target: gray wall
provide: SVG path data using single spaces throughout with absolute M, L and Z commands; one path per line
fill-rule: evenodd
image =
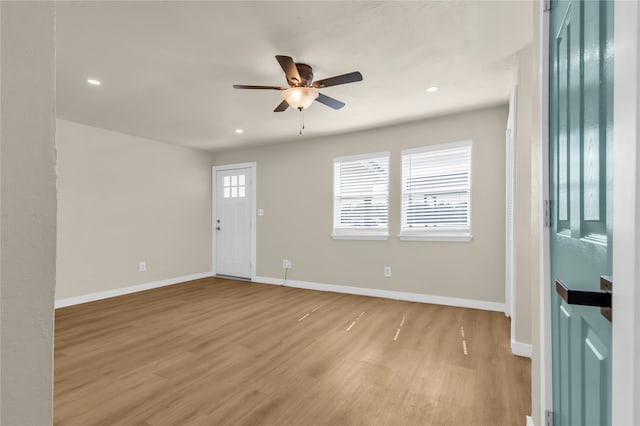
M 257 161 L 257 207 L 264 209 L 265 215 L 257 218 L 257 276 L 270 278 L 283 278 L 282 258 L 292 259 L 293 265 L 287 279 L 326 284 L 334 284 L 504 303 L 504 244 L 505 162 L 504 141 L 508 107 L 498 106 L 433 119 L 366 131 L 308 140 L 302 137 L 296 142 L 215 154 L 215 165 Z M 456 141 L 473 139 L 472 180 L 472 224 L 473 240 L 469 242 L 415 242 L 398 240 L 400 220 L 400 153 L 402 149 Z M 333 158 L 340 156 L 376 152 L 391 150 L 390 169 L 390 201 L 389 220 L 391 237 L 386 241 L 345 241 L 331 239 L 333 212 Z M 384 265 L 392 266 L 392 278 L 383 278 Z
M 58 155 L 58 250 L 56 300 L 158 281 L 211 272 L 211 158 L 209 153 L 193 150 L 66 121 L 58 120 L 56 139 Z M 147 261 L 147 272 L 138 272 L 139 261 Z
M 1 108 L 0 117 L 0 206 L 1 250 L 0 273 L 0 403 L 1 407 L 0 424 L 9 426 L 18 425 L 48 425 L 52 423 L 53 303 L 55 280 L 56 220 L 55 154 L 54 145 L 55 119 L 54 2 L 4 2 L 0 4 L 0 65 Z

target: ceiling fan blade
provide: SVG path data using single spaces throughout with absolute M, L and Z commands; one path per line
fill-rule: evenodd
M 289 106 L 289 105 L 286 100 L 283 100 L 274 110 L 274 112 L 282 112 L 286 110 Z
M 318 97 L 314 100 L 319 102 L 336 110 L 340 109 L 346 105 L 344 103 L 333 98 L 322 94 L 323 93 L 319 93 Z
M 280 55 L 276 55 L 276 58 L 286 75 L 288 82 L 292 83 L 297 84 L 301 82 L 301 78 L 299 74 L 298 70 L 292 58 L 288 56 Z
M 320 80 L 313 82 L 312 87 L 317 88 L 321 88 L 333 86 L 355 82 L 363 80 L 362 74 L 359 71 L 353 72 Z
M 238 89 L 261 89 L 282 90 L 286 90 L 286 88 L 278 86 L 271 86 L 251 85 L 233 85 L 233 88 Z

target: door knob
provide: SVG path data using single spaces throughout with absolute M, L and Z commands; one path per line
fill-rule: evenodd
M 611 321 L 612 319 L 612 278 L 609 276 L 600 276 L 600 286 L 601 290 L 579 290 L 571 289 L 560 279 L 556 279 L 556 291 L 567 304 L 601 307 L 601 314 Z

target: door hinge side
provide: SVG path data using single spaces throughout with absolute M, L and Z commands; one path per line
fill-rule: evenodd
M 552 8 L 551 1 L 549 0 L 544 0 L 543 9 L 544 12 L 549 12 Z
M 546 410 L 545 413 L 545 426 L 553 426 L 553 412 L 549 410 Z
M 550 211 L 550 200 L 544 200 L 544 213 L 543 211 L 544 217 L 544 227 L 549 228 L 551 224 Z

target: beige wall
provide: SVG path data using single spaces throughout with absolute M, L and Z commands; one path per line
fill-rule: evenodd
M 211 160 L 210 154 L 65 121 L 58 119 L 56 138 L 58 157 L 58 250 L 56 300 L 84 295 L 211 271 Z M 138 272 L 138 261 L 147 261 L 147 272 Z
M 52 425 L 53 301 L 55 281 L 56 219 L 55 156 L 54 143 L 55 121 L 54 2 L 5 2 L 0 4 L 1 23 L 0 28 L 0 85 L 2 93 L 0 115 L 0 208 L 1 246 L 0 277 L 0 402 L 1 408 L 0 425 Z
M 532 88 L 531 106 L 532 110 L 531 121 L 532 134 L 531 177 L 531 260 L 531 331 L 532 353 L 531 388 L 532 400 L 532 416 L 535 424 L 540 425 L 544 424 L 541 414 L 541 356 L 541 349 L 539 344 L 542 330 L 540 326 L 541 322 L 541 288 L 544 284 L 541 274 L 541 252 L 543 244 L 542 235 L 546 230 L 542 226 L 543 196 L 543 142 L 547 139 L 542 134 L 541 97 L 542 73 L 547 71 L 542 69 L 541 46 L 541 4 L 537 0 L 531 2 L 533 10 L 533 33 L 531 50 Z
M 532 191 L 532 127 L 533 93 L 532 46 L 530 44 L 518 54 L 518 86 L 516 132 L 516 182 L 514 220 L 515 236 L 515 284 L 514 288 L 515 314 L 515 342 L 531 344 L 531 274 L 536 265 L 532 265 L 532 237 L 531 233 L 532 205 L 531 201 Z
M 294 263 L 287 279 L 318 283 L 344 285 L 504 303 L 504 245 L 505 161 L 504 142 L 508 107 L 500 106 L 417 122 L 378 129 L 309 140 L 302 137 L 297 142 L 215 154 L 215 165 L 257 161 L 257 207 L 264 209 L 264 216 L 257 218 L 257 276 L 283 279 L 282 258 L 290 259 Z M 467 243 L 457 242 L 414 242 L 398 240 L 400 217 L 400 153 L 402 149 L 455 141 L 473 139 L 472 241 Z M 386 241 L 344 241 L 331 239 L 332 226 L 333 158 L 340 156 L 376 152 L 390 150 L 390 239 Z M 392 278 L 383 278 L 384 265 L 392 266 Z
M 532 352 L 531 391 L 533 420 L 536 425 L 543 424 L 541 416 L 540 347 L 540 291 L 542 286 L 540 269 L 542 240 L 543 182 L 542 168 L 543 154 L 541 135 L 541 73 L 547 71 L 541 69 L 540 43 L 540 24 L 541 20 L 540 1 L 530 1 L 532 9 L 532 42 L 518 54 L 518 74 L 517 131 L 515 228 L 516 248 L 515 317 L 514 340 L 520 343 L 531 344 Z
M 518 93 L 516 179 L 516 200 L 515 221 L 516 235 L 515 334 L 514 338 L 517 342 L 531 344 L 532 350 L 531 390 L 532 404 L 532 416 L 535 424 L 542 424 L 541 416 L 540 363 L 540 288 L 541 284 L 540 265 L 540 253 L 542 242 L 541 216 L 543 207 L 542 194 L 542 146 L 540 130 L 541 123 L 540 108 L 541 63 L 540 52 L 540 3 L 532 0 L 533 16 L 533 42 L 518 54 Z

